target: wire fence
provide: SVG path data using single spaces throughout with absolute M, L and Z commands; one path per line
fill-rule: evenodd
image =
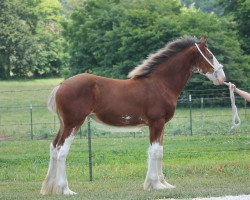
M 249 103 L 237 96 L 236 101 L 238 108 L 238 112 L 241 119 L 241 126 L 236 130 L 231 130 L 231 121 L 232 115 L 229 94 L 227 88 L 218 91 L 222 93 L 226 93 L 225 97 L 220 97 L 213 95 L 214 90 L 202 91 L 194 90 L 183 93 L 178 100 L 176 112 L 173 118 L 165 125 L 165 134 L 173 136 L 182 135 L 206 135 L 239 134 L 248 134 L 250 131 L 250 126 L 249 122 L 250 118 Z M 46 99 L 51 89 L 46 89 L 5 90 L 0 92 L 0 140 L 15 140 L 15 144 L 22 145 L 24 144 L 18 140 L 29 140 L 50 139 L 54 138 L 59 128 L 59 121 L 57 117 L 48 111 L 46 104 Z M 77 137 L 86 139 L 82 148 L 82 141 L 73 144 L 73 152 L 75 156 L 74 160 L 81 164 L 79 172 L 84 180 L 88 176 L 91 182 L 93 178 L 93 171 L 92 167 L 95 166 L 94 173 L 95 179 L 105 176 L 109 176 L 109 172 L 103 170 L 98 170 L 97 164 L 105 163 L 110 159 L 109 155 L 103 154 L 102 149 L 114 145 L 111 152 L 116 155 L 124 154 L 124 150 L 118 152 L 121 141 L 129 140 L 130 145 L 138 142 L 137 138 L 141 137 L 140 140 L 148 140 L 148 128 L 143 126 L 140 130 L 116 129 L 108 127 L 103 127 L 91 120 L 87 120 L 82 126 Z M 139 156 L 145 153 L 148 143 L 145 142 L 144 146 L 140 144 L 140 149 L 131 153 L 126 149 L 126 155 L 129 159 L 134 161 L 139 160 Z M 223 152 L 228 151 L 248 151 L 247 143 L 239 148 L 231 147 L 223 150 Z M 183 154 L 188 155 L 195 154 L 198 150 L 182 149 L 177 155 Z M 211 151 L 216 151 L 210 148 L 209 143 L 205 143 L 204 155 Z M 23 156 L 22 158 L 18 158 L 18 162 L 23 161 L 28 161 L 27 157 Z M 87 170 L 81 171 L 83 162 L 85 168 L 89 167 L 89 174 Z M 112 143 L 105 142 L 107 138 L 114 138 L 110 141 L 116 141 Z M 83 152 L 87 151 L 88 146 L 88 156 L 83 156 Z M 170 157 L 174 154 L 169 150 L 167 156 Z M 44 159 L 45 164 L 48 158 L 43 157 L 38 160 Z M 173 144 L 169 143 L 170 150 Z M 44 153 L 43 149 L 39 155 Z M 95 150 L 92 154 L 92 148 Z M 100 171 L 104 173 L 100 175 Z
M 176 112 L 172 120 L 165 125 L 165 134 L 174 135 L 185 135 L 208 134 L 219 134 L 242 133 L 249 133 L 250 129 L 249 120 L 250 119 L 249 106 L 247 102 L 241 98 L 237 98 L 238 108 L 239 115 L 241 119 L 241 125 L 239 129 L 235 130 L 231 130 L 231 115 L 230 98 L 197 98 L 193 98 L 191 96 L 181 97 L 178 101 Z M 56 116 L 49 112 L 45 104 L 41 105 L 34 105 L 29 102 L 29 100 L 6 100 L 0 99 L 0 102 L 4 102 L 0 108 L 0 140 L 20 140 L 47 139 L 55 136 L 59 128 L 59 121 Z M 143 127 L 138 130 L 130 130 L 126 128 L 119 129 L 101 126 L 93 121 L 91 121 L 92 137 L 144 137 L 148 136 L 148 127 Z M 79 132 L 79 137 L 87 137 L 88 128 L 85 122 Z M 223 103 L 227 102 L 225 106 L 219 106 Z M 8 105 L 6 105 L 6 101 L 8 101 Z

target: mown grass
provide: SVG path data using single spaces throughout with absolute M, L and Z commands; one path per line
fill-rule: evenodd
M 142 187 L 146 172 L 146 153 L 148 146 L 148 129 L 144 128 L 133 137 L 135 133 L 112 133 L 108 131 L 98 130 L 92 123 L 93 165 L 94 182 L 89 182 L 87 142 L 86 137 L 86 126 L 82 127 L 83 139 L 77 137 L 72 146 L 67 162 L 67 170 L 69 183 L 72 190 L 78 192 L 77 196 L 72 197 L 50 196 L 40 196 L 39 191 L 47 171 L 49 158 L 49 145 L 58 128 L 58 121 L 46 108 L 47 98 L 52 88 L 63 80 L 61 79 L 50 79 L 46 80 L 10 81 L 0 81 L 0 194 L 0 199 L 125 199 L 139 199 L 184 198 L 241 194 L 250 194 L 250 138 L 248 134 L 250 130 L 249 123 L 249 109 L 239 108 L 239 113 L 242 123 L 239 129 L 235 132 L 230 131 L 231 121 L 231 107 L 217 108 L 193 108 L 192 113 L 193 136 L 190 136 L 190 122 L 188 109 L 178 107 L 174 118 L 165 127 L 164 158 L 164 173 L 169 183 L 176 185 L 177 189 L 164 191 L 144 191 Z M 30 103 L 33 107 L 32 113 L 34 140 L 30 141 Z M 39 140 L 48 138 L 51 140 Z
M 44 105 L 46 106 L 47 99 L 51 89 L 62 81 L 62 79 L 58 78 L 56 79 L 44 79 L 24 80 L 4 81 L 0 81 L 0 91 L 1 99 L 0 97 L 1 106 L 14 106 L 12 105 L 21 106 L 28 106 L 31 104 L 35 105 L 33 106 L 40 105 L 38 106 Z
M 78 196 L 70 197 L 70 199 L 148 199 L 171 198 L 184 198 L 227 195 L 246 194 L 250 194 L 250 160 L 249 135 L 218 135 L 214 136 L 169 136 L 165 138 L 164 151 L 164 173 L 168 181 L 176 186 L 176 189 L 164 191 L 144 191 L 142 187 L 146 172 L 146 153 L 148 146 L 148 137 L 104 138 L 97 138 L 93 139 L 93 174 L 94 178 L 93 182 L 89 182 L 87 142 L 86 139 L 76 139 L 72 145 L 67 162 L 67 171 L 69 183 L 72 190 L 78 192 Z M 47 170 L 49 157 L 49 140 L 38 140 L 34 141 L 1 141 L 0 150 L 0 199 L 63 199 L 67 197 L 55 196 L 40 196 L 39 191 Z

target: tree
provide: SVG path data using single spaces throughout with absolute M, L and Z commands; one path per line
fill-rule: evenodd
M 62 47 L 63 39 L 60 34 L 61 28 L 60 23 L 61 19 L 61 15 L 60 11 L 62 7 L 58 0 L 40 0 L 36 1 L 32 0 L 2 0 L 0 3 L 0 78 L 5 79 L 12 77 L 28 77 L 33 76 L 33 77 L 53 75 L 58 75 L 62 65 L 62 61 L 65 55 Z
M 194 8 L 200 9 L 205 12 L 209 12 L 207 13 L 213 12 L 217 14 L 217 15 L 221 15 L 222 14 L 222 10 L 221 6 L 217 5 L 217 0 L 182 0 L 182 1 L 187 7 L 194 6 L 196 7 Z
M 184 35 L 206 36 L 209 40 L 209 46 L 220 62 L 224 64 L 226 73 L 230 81 L 236 82 L 238 86 L 245 86 L 249 80 L 243 73 L 249 73 L 248 64 L 249 62 L 242 52 L 237 38 L 237 34 L 231 23 L 213 13 L 204 13 L 198 10 L 193 7 L 189 8 L 182 6 L 181 2 L 177 0 L 166 1 L 164 0 L 122 1 L 86 0 L 84 6 L 73 13 L 71 18 L 68 23 L 64 24 L 64 35 L 68 43 L 68 47 L 70 58 L 70 76 L 82 72 L 89 72 L 110 77 L 125 78 L 128 72 L 146 58 L 147 55 L 165 46 L 166 43 Z M 200 76 L 193 76 L 187 88 L 198 88 L 205 89 L 213 86 L 211 83 Z
M 58 75 L 62 67 L 65 54 L 62 46 L 64 42 L 63 38 L 61 35 L 61 27 L 60 23 L 63 19 L 63 16 L 61 14 L 62 6 L 58 0 L 40 0 L 34 10 L 37 17 L 36 34 L 35 33 L 36 39 L 38 52 L 37 59 L 37 64 L 33 66 L 32 72 L 35 77 L 53 75 Z
M 250 1 L 248 0 L 236 0 L 238 1 L 232 0 L 225 1 L 221 0 L 218 0 L 218 4 L 222 6 L 224 9 L 224 15 L 226 15 L 229 19 L 233 18 L 232 24 L 235 26 L 239 34 L 241 42 L 242 49 L 244 50 L 246 54 L 250 55 Z
M 179 34 L 172 30 L 173 25 L 171 21 L 171 15 L 176 15 L 180 11 L 181 5 L 180 1 L 175 0 L 167 1 L 128 1 L 107 1 L 101 0 L 93 1 L 86 1 L 82 9 L 79 9 L 74 12 L 69 23 L 64 25 L 65 30 L 64 35 L 69 44 L 71 75 L 81 72 L 87 71 L 106 76 L 125 78 L 128 72 L 143 60 L 150 53 L 163 46 L 170 39 L 174 38 Z M 165 16 L 166 11 L 170 16 Z M 168 20 L 165 23 L 164 19 Z
M 34 39 L 32 35 L 33 25 L 34 25 L 32 20 L 27 21 L 28 17 L 31 20 L 33 16 L 27 8 L 26 1 L 10 0 L 4 0 L 0 2 L 0 79 L 8 79 L 11 75 L 22 76 L 27 73 L 29 69 L 35 62 L 35 52 Z
M 238 40 L 237 33 L 232 25 L 228 22 L 226 18 L 220 18 L 212 13 L 208 14 L 206 13 L 200 12 L 194 8 L 187 8 L 182 10 L 182 14 L 178 17 L 179 27 L 179 33 L 182 35 L 188 34 L 193 35 L 200 35 L 204 36 L 208 38 L 209 46 L 210 49 L 221 63 L 224 65 L 224 69 L 228 80 L 235 82 L 239 86 L 246 87 L 250 82 L 249 76 L 246 76 L 247 72 L 249 75 L 249 61 L 248 57 L 244 55 L 240 47 L 240 43 Z M 211 85 L 207 79 L 203 79 L 203 77 L 193 75 L 186 88 L 189 89 L 204 89 L 214 87 L 216 87 Z

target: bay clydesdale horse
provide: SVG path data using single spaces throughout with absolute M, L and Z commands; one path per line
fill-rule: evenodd
M 88 115 L 98 121 L 108 125 L 122 127 L 128 127 L 140 125 L 145 125 L 149 127 L 149 137 L 150 145 L 148 151 L 148 169 L 144 185 L 144 189 L 166 189 L 175 187 L 165 181 L 162 169 L 163 147 L 163 131 L 165 123 L 169 121 L 173 116 L 175 111 L 178 97 L 193 72 L 197 72 L 206 76 L 216 85 L 223 84 L 225 79 L 225 75 L 222 67 L 207 47 L 207 41 L 204 39 L 199 40 L 195 37 L 185 36 L 167 44 L 165 47 L 152 54 L 140 65 L 130 72 L 127 80 L 120 80 L 101 77 L 85 73 L 74 76 L 64 81 L 53 89 L 48 101 L 48 108 L 58 114 L 60 121 L 60 128 L 57 135 L 51 144 L 50 149 L 50 160 L 48 172 L 41 189 L 41 194 L 61 194 L 70 195 L 75 193 L 69 189 L 66 173 L 66 158 L 75 135 Z

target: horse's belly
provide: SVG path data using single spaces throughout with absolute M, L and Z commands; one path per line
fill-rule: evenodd
M 116 132 L 138 132 L 145 124 L 142 123 L 142 119 L 140 123 L 139 120 L 135 120 L 134 117 L 127 115 L 123 115 L 116 118 L 118 119 L 114 119 L 114 117 L 109 118 L 101 116 L 99 116 L 95 114 L 91 114 L 89 115 L 94 121 L 95 126 L 99 129 L 111 131 Z

